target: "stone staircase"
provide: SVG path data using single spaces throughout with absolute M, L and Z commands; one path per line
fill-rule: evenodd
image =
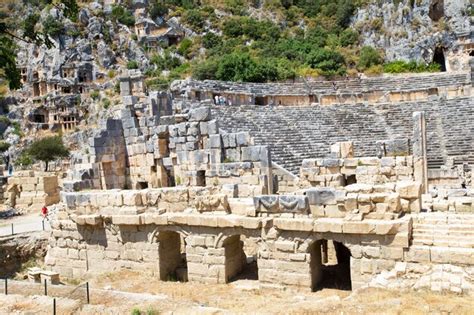
M 298 174 L 302 159 L 324 157 L 328 155 L 330 145 L 342 141 L 354 141 L 355 156 L 376 156 L 376 141 L 398 138 L 411 139 L 413 131 L 412 113 L 416 111 L 425 111 L 427 119 L 428 157 L 430 167 L 440 167 L 449 156 L 472 156 L 472 144 L 474 140 L 474 109 L 472 96 L 447 100 L 442 99 L 420 102 L 410 102 L 375 104 L 366 104 L 294 107 L 278 106 L 273 107 L 252 105 L 244 106 L 212 106 L 213 116 L 218 119 L 220 128 L 228 132 L 249 131 L 257 144 L 271 146 L 273 160 L 294 174 Z
M 474 214 L 439 213 L 426 213 L 424 214 L 420 214 L 414 218 L 412 236 L 413 237 L 412 244 L 414 246 L 429 246 L 455 248 L 467 248 L 472 249 L 474 255 Z

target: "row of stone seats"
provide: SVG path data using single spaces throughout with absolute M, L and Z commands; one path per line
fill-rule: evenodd
M 424 90 L 432 88 L 454 86 L 458 87 L 471 85 L 470 73 L 466 72 L 461 72 L 457 73 L 418 74 L 414 75 L 403 75 L 403 79 L 400 75 L 394 75 L 372 78 L 342 80 L 340 81 L 316 81 L 285 83 L 242 83 L 215 81 L 208 80 L 204 81 L 189 81 L 185 85 L 194 89 L 205 91 L 228 92 L 238 94 L 277 95 L 297 95 L 320 94 L 334 93 L 335 89 L 339 93 L 354 93 L 378 91 L 407 91 Z
M 330 145 L 342 141 L 354 141 L 355 156 L 376 156 L 376 141 L 397 138 L 411 138 L 413 131 L 412 113 L 416 111 L 425 111 L 427 119 L 428 159 L 437 163 L 445 161 L 448 156 L 471 155 L 473 150 L 474 132 L 474 109 L 471 96 L 449 100 L 441 99 L 435 101 L 391 103 L 369 105 L 365 104 L 300 107 L 238 106 L 216 106 L 212 108 L 214 117 L 218 118 L 220 128 L 227 132 L 250 131 L 257 145 L 269 145 L 272 149 L 273 160 L 296 175 L 303 159 L 308 158 L 324 157 L 328 155 Z

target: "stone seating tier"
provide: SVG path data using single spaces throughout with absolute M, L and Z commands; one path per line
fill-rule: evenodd
M 474 114 L 473 100 L 470 96 L 448 100 L 440 99 L 435 101 L 388 103 L 369 105 L 365 104 L 300 107 L 274 107 L 250 105 L 246 106 L 214 106 L 212 110 L 222 130 L 229 132 L 249 131 L 258 145 L 266 145 L 271 147 L 273 161 L 297 175 L 303 159 L 325 157 L 329 155 L 330 144 L 343 141 L 354 141 L 355 156 L 375 156 L 377 152 L 376 141 L 399 138 L 411 140 L 413 132 L 412 114 L 416 111 L 425 111 L 427 119 L 428 157 L 430 167 L 439 167 L 450 156 L 472 156 L 472 144 L 474 140 L 474 126 L 472 122 Z

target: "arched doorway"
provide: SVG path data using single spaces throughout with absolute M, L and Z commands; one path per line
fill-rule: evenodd
M 187 265 L 184 241 L 179 233 L 171 231 L 164 231 L 159 233 L 158 242 L 159 240 L 159 260 L 160 280 L 165 281 L 181 281 L 183 282 L 187 281 Z
M 258 274 L 257 255 L 255 247 L 250 244 L 249 239 L 242 235 L 234 235 L 229 237 L 224 241 L 223 246 L 225 250 L 225 277 L 226 283 L 238 280 L 258 280 Z
M 350 259 L 351 255 L 350 251 L 346 246 L 339 242 L 324 240 L 319 240 L 314 242 L 310 245 L 308 250 L 310 254 L 310 266 L 312 289 L 314 291 L 320 290 L 326 288 L 331 288 L 345 290 L 351 290 Z

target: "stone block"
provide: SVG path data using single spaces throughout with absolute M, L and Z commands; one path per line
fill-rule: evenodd
M 309 210 L 309 205 L 307 196 L 302 196 L 284 195 L 280 195 L 279 198 L 279 207 L 280 211 L 285 212 L 291 212 L 307 214 Z
M 260 161 L 262 147 L 260 146 L 252 146 L 248 147 L 243 147 L 241 153 L 242 151 L 242 161 L 247 162 L 256 162 Z
M 138 225 L 142 224 L 140 219 L 142 218 L 138 215 L 115 215 L 113 216 L 112 217 L 112 223 L 116 225 Z
M 209 144 L 210 148 L 215 149 L 221 149 L 222 147 L 222 142 L 221 135 L 217 134 L 214 134 L 209 136 Z
M 296 245 L 294 242 L 290 241 L 276 241 L 274 244 L 276 249 L 280 251 L 287 252 L 295 252 L 296 246 Z
M 312 231 L 314 226 L 314 220 L 312 219 L 294 218 L 290 219 L 282 218 L 274 218 L 273 223 L 278 229 L 292 231 Z
M 313 230 L 314 232 L 327 233 L 342 233 L 343 221 L 340 219 L 317 219 L 319 220 L 315 220 Z
M 399 194 L 401 198 L 408 199 L 417 199 L 421 197 L 421 184 L 420 182 L 410 181 L 401 181 L 396 183 L 396 190 Z
M 309 204 L 312 205 L 332 205 L 337 204 L 336 198 L 336 194 L 335 189 L 331 188 L 312 188 L 305 191 L 305 194 L 308 198 Z
M 222 138 L 223 144 L 225 148 L 232 148 L 236 147 L 236 135 L 233 133 L 228 133 L 226 134 L 222 134 Z
M 247 132 L 239 132 L 237 133 L 236 134 L 236 142 L 237 146 L 247 146 L 251 145 L 251 138 L 249 133 Z
M 190 122 L 203 121 L 207 121 L 211 119 L 211 112 L 210 107 L 200 107 L 198 108 L 193 108 L 189 110 L 189 114 L 188 119 Z
M 343 233 L 354 234 L 371 234 L 375 232 L 375 228 L 374 225 L 367 222 L 363 222 L 345 221 L 342 228 Z

